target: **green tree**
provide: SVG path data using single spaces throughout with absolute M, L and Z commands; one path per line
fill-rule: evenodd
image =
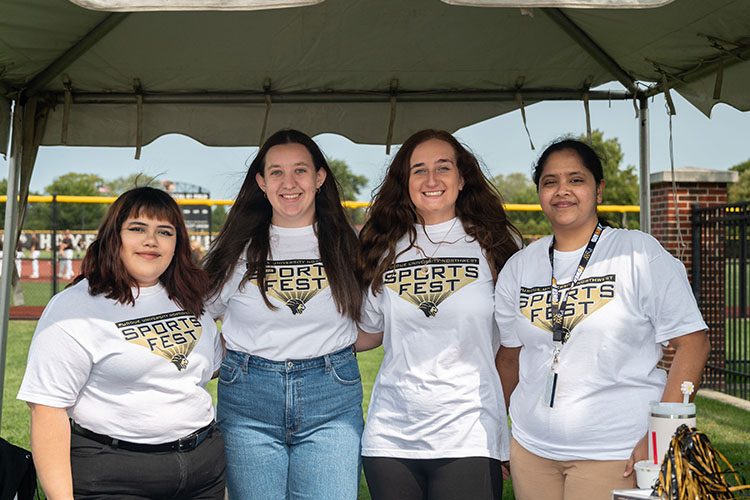
M 227 217 L 228 213 L 224 205 L 216 205 L 212 207 L 211 218 L 211 227 L 213 232 L 218 232 L 222 227 Z
M 57 203 L 57 230 L 69 229 L 74 230 L 96 229 L 100 222 L 107 208 L 107 204 L 81 203 Z M 93 174 L 68 173 L 54 179 L 52 183 L 44 189 L 47 194 L 86 196 L 103 196 L 99 191 L 99 187 L 105 184 L 100 176 Z M 30 229 L 52 229 L 52 204 L 43 203 L 41 204 L 30 204 L 30 209 L 28 213 L 26 227 Z
M 28 203 L 26 211 L 26 215 L 23 226 L 26 229 L 30 229 L 29 220 L 30 215 L 37 211 L 40 205 L 39 203 Z M 5 218 L 5 212 L 6 204 L 5 202 L 0 205 L 0 229 L 4 228 Z M 0 179 L 0 195 L 7 195 L 7 179 Z M 32 191 L 30 194 L 38 194 Z
M 506 204 L 539 204 L 536 188 L 533 182 L 527 175 L 520 173 L 513 173 L 506 175 L 501 174 L 490 180 L 500 192 Z M 508 211 L 508 216 L 513 223 L 525 237 L 535 237 L 551 233 L 551 225 L 542 212 L 534 211 Z
M 750 201 L 750 169 L 746 169 L 740 173 L 738 181 L 730 186 L 728 192 L 728 200 L 730 203 L 734 203 Z
M 742 202 L 750 200 L 750 159 L 746 161 L 733 166 L 729 170 L 738 172 L 739 176 L 738 181 L 732 185 L 729 186 L 728 193 L 728 202 L 733 203 Z
M 600 130 L 593 130 L 592 135 L 592 147 L 597 153 L 601 159 L 604 172 L 605 186 L 602 205 L 639 205 L 639 179 L 633 165 L 622 167 L 623 154 L 619 142 L 616 138 L 604 139 L 603 134 Z M 622 227 L 622 215 L 612 212 L 602 212 L 601 216 L 615 227 Z M 627 218 L 627 228 L 639 228 L 639 219 L 631 214 Z M 577 139 L 586 142 L 587 138 L 582 135 Z
M 354 174 L 349 168 L 345 161 L 336 159 L 328 160 L 329 166 L 333 172 L 341 188 L 341 192 L 342 200 L 349 201 L 356 201 L 361 189 L 368 183 L 368 178 L 364 176 Z M 346 212 L 354 224 L 363 224 L 365 216 L 365 210 L 361 208 L 355 209 L 346 208 Z
M 120 177 L 106 183 L 106 187 L 110 190 L 107 194 L 113 196 L 118 196 L 131 189 L 138 187 L 146 187 L 161 188 L 161 184 L 156 178 L 143 173 L 138 173 Z
M 730 168 L 729 170 L 736 171 L 740 174 L 744 173 L 745 171 L 750 170 L 750 158 L 746 161 L 738 164 L 731 167 Z
M 341 188 L 341 192 L 342 200 L 347 200 L 352 201 L 356 199 L 360 192 L 361 188 L 365 186 L 368 182 L 368 178 L 364 176 L 354 174 L 344 160 L 333 159 L 328 161 L 329 166 L 333 172 Z

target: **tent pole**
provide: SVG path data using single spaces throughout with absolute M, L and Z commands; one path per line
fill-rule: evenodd
M 650 163 L 649 124 L 649 119 L 648 98 L 645 96 L 639 96 L 639 137 L 640 181 L 640 230 L 647 233 L 651 232 L 650 217 Z
M 518 89 L 512 90 L 465 90 L 438 92 L 431 92 L 426 90 L 402 91 L 398 92 L 398 101 L 406 103 L 477 102 L 516 102 Z M 265 104 L 265 93 L 255 92 L 155 93 L 143 92 L 143 102 L 150 104 Z M 387 92 L 371 91 L 366 92 L 326 90 L 328 91 L 292 92 L 270 92 L 274 104 L 337 103 L 389 103 L 391 95 Z M 77 104 L 134 104 L 136 100 L 136 93 L 112 92 L 72 92 L 72 99 Z M 585 90 L 550 90 L 529 88 L 523 90 L 524 101 L 555 100 L 582 100 L 585 94 Z M 590 90 L 588 94 L 590 101 L 633 100 L 633 93 L 629 91 Z M 57 104 L 64 105 L 65 99 L 64 93 L 53 93 Z
M 2 416 L 2 396 L 4 392 L 4 381 L 8 327 L 8 322 L 14 261 L 15 257 L 15 229 L 18 211 L 18 187 L 21 169 L 21 163 L 23 124 L 22 119 L 24 108 L 16 99 L 13 109 L 12 134 L 10 151 L 6 207 L 3 238 L 5 242 L 2 261 L 2 277 L 0 281 L 0 305 L 2 313 L 0 317 L 0 425 Z

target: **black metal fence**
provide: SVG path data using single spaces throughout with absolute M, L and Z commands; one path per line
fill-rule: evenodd
M 748 301 L 750 294 L 750 266 L 748 262 L 750 255 L 750 202 L 700 208 L 697 204 L 692 207 L 692 276 L 693 288 L 700 308 L 708 325 L 712 348 L 706 369 L 703 385 L 744 399 L 750 399 L 750 305 Z

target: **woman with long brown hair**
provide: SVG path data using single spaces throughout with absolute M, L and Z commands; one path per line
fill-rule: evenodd
M 339 188 L 322 152 L 311 138 L 295 129 L 276 132 L 262 145 L 252 163 L 223 229 L 208 254 L 204 265 L 211 279 L 213 301 L 208 310 L 216 317 L 223 317 L 222 332 L 228 349 L 219 374 L 218 405 L 219 422 L 226 440 L 228 489 L 231 499 L 274 498 L 356 499 L 358 487 L 360 438 L 363 426 L 361 380 L 353 349 L 362 297 L 354 272 L 358 241 L 340 203 Z
M 364 469 L 373 499 L 500 499 L 502 488 L 501 461 L 508 460 L 508 432 L 503 392 L 494 361 L 498 343 L 493 327 L 493 294 L 495 278 L 507 259 L 518 249 L 519 235 L 505 215 L 500 196 L 483 174 L 476 158 L 448 132 L 424 129 L 407 139 L 396 154 L 370 208 L 370 217 L 360 233 L 362 248 L 358 265 L 362 283 L 368 294 L 360 325 L 362 332 L 356 346 L 364 350 L 382 343 L 385 353 L 372 393 L 362 447 Z
M 204 313 L 204 297 L 208 284 L 205 273 L 191 262 L 189 239 L 180 208 L 166 192 L 146 187 L 126 191 L 110 207 L 83 261 L 81 273 L 67 289 L 53 297 L 45 309 L 32 340 L 27 367 L 18 397 L 31 406 L 31 447 L 41 484 L 49 499 L 127 498 L 223 499 L 225 462 L 222 436 L 215 426 L 212 398 L 205 385 L 220 366 L 222 350 L 214 321 Z

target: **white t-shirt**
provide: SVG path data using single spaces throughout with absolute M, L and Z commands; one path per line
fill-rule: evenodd
M 425 253 L 413 248 L 401 255 L 393 269 L 385 273 L 383 291 L 376 295 L 368 294 L 360 327 L 369 333 L 383 332 L 384 358 L 374 385 L 362 442 L 362 455 L 423 459 L 477 456 L 504 460 L 508 458 L 509 434 L 501 384 L 494 362 L 498 341 L 493 322 L 493 283 L 490 270 L 480 245 L 467 237 L 460 221 L 454 220 L 425 227 L 431 241 L 427 238 L 421 226 L 417 227 L 417 243 Z M 397 253 L 408 246 L 408 236 L 397 244 Z
M 222 332 L 228 349 L 243 352 L 276 361 L 291 359 L 309 359 L 338 351 L 356 342 L 356 325 L 350 317 L 341 315 L 337 310 L 319 254 L 317 238 L 312 225 L 300 228 L 287 228 L 270 225 L 271 248 L 267 270 L 267 296 L 277 310 L 270 310 L 263 300 L 256 281 L 251 279 L 242 288 L 238 287 L 248 267 L 244 252 L 230 278 L 215 299 L 208 304 L 208 311 L 214 318 L 223 317 Z
M 519 382 L 511 397 L 510 411 L 514 438 L 527 450 L 541 457 L 557 460 L 624 460 L 647 431 L 649 401 L 661 399 L 666 379 L 665 371 L 655 368 L 662 355 L 661 345 L 670 339 L 707 328 L 691 291 L 683 265 L 663 249 L 655 239 L 639 231 L 605 228 L 577 285 L 568 295 L 563 326 L 571 331 L 570 338 L 563 346 L 559 358 L 557 387 L 553 409 L 544 405 L 542 399 L 552 360 L 553 347 L 549 297 L 551 276 L 548 252 L 551 236 L 540 239 L 512 257 L 501 271 L 496 287 L 495 312 L 503 347 L 521 347 L 519 362 Z M 554 253 L 554 268 L 562 298 L 567 293 L 585 246 L 575 251 Z
M 84 428 L 119 439 L 139 443 L 158 444 L 176 440 L 210 423 L 214 416 L 212 397 L 204 387 L 221 364 L 222 347 L 214 321 L 205 314 L 199 320 L 172 302 L 161 284 L 141 288 L 134 306 L 120 304 L 101 295 L 91 296 L 86 279 L 52 297 L 43 313 L 31 343 L 26 371 L 17 397 L 22 400 L 58 408 L 68 408 L 68 415 Z

